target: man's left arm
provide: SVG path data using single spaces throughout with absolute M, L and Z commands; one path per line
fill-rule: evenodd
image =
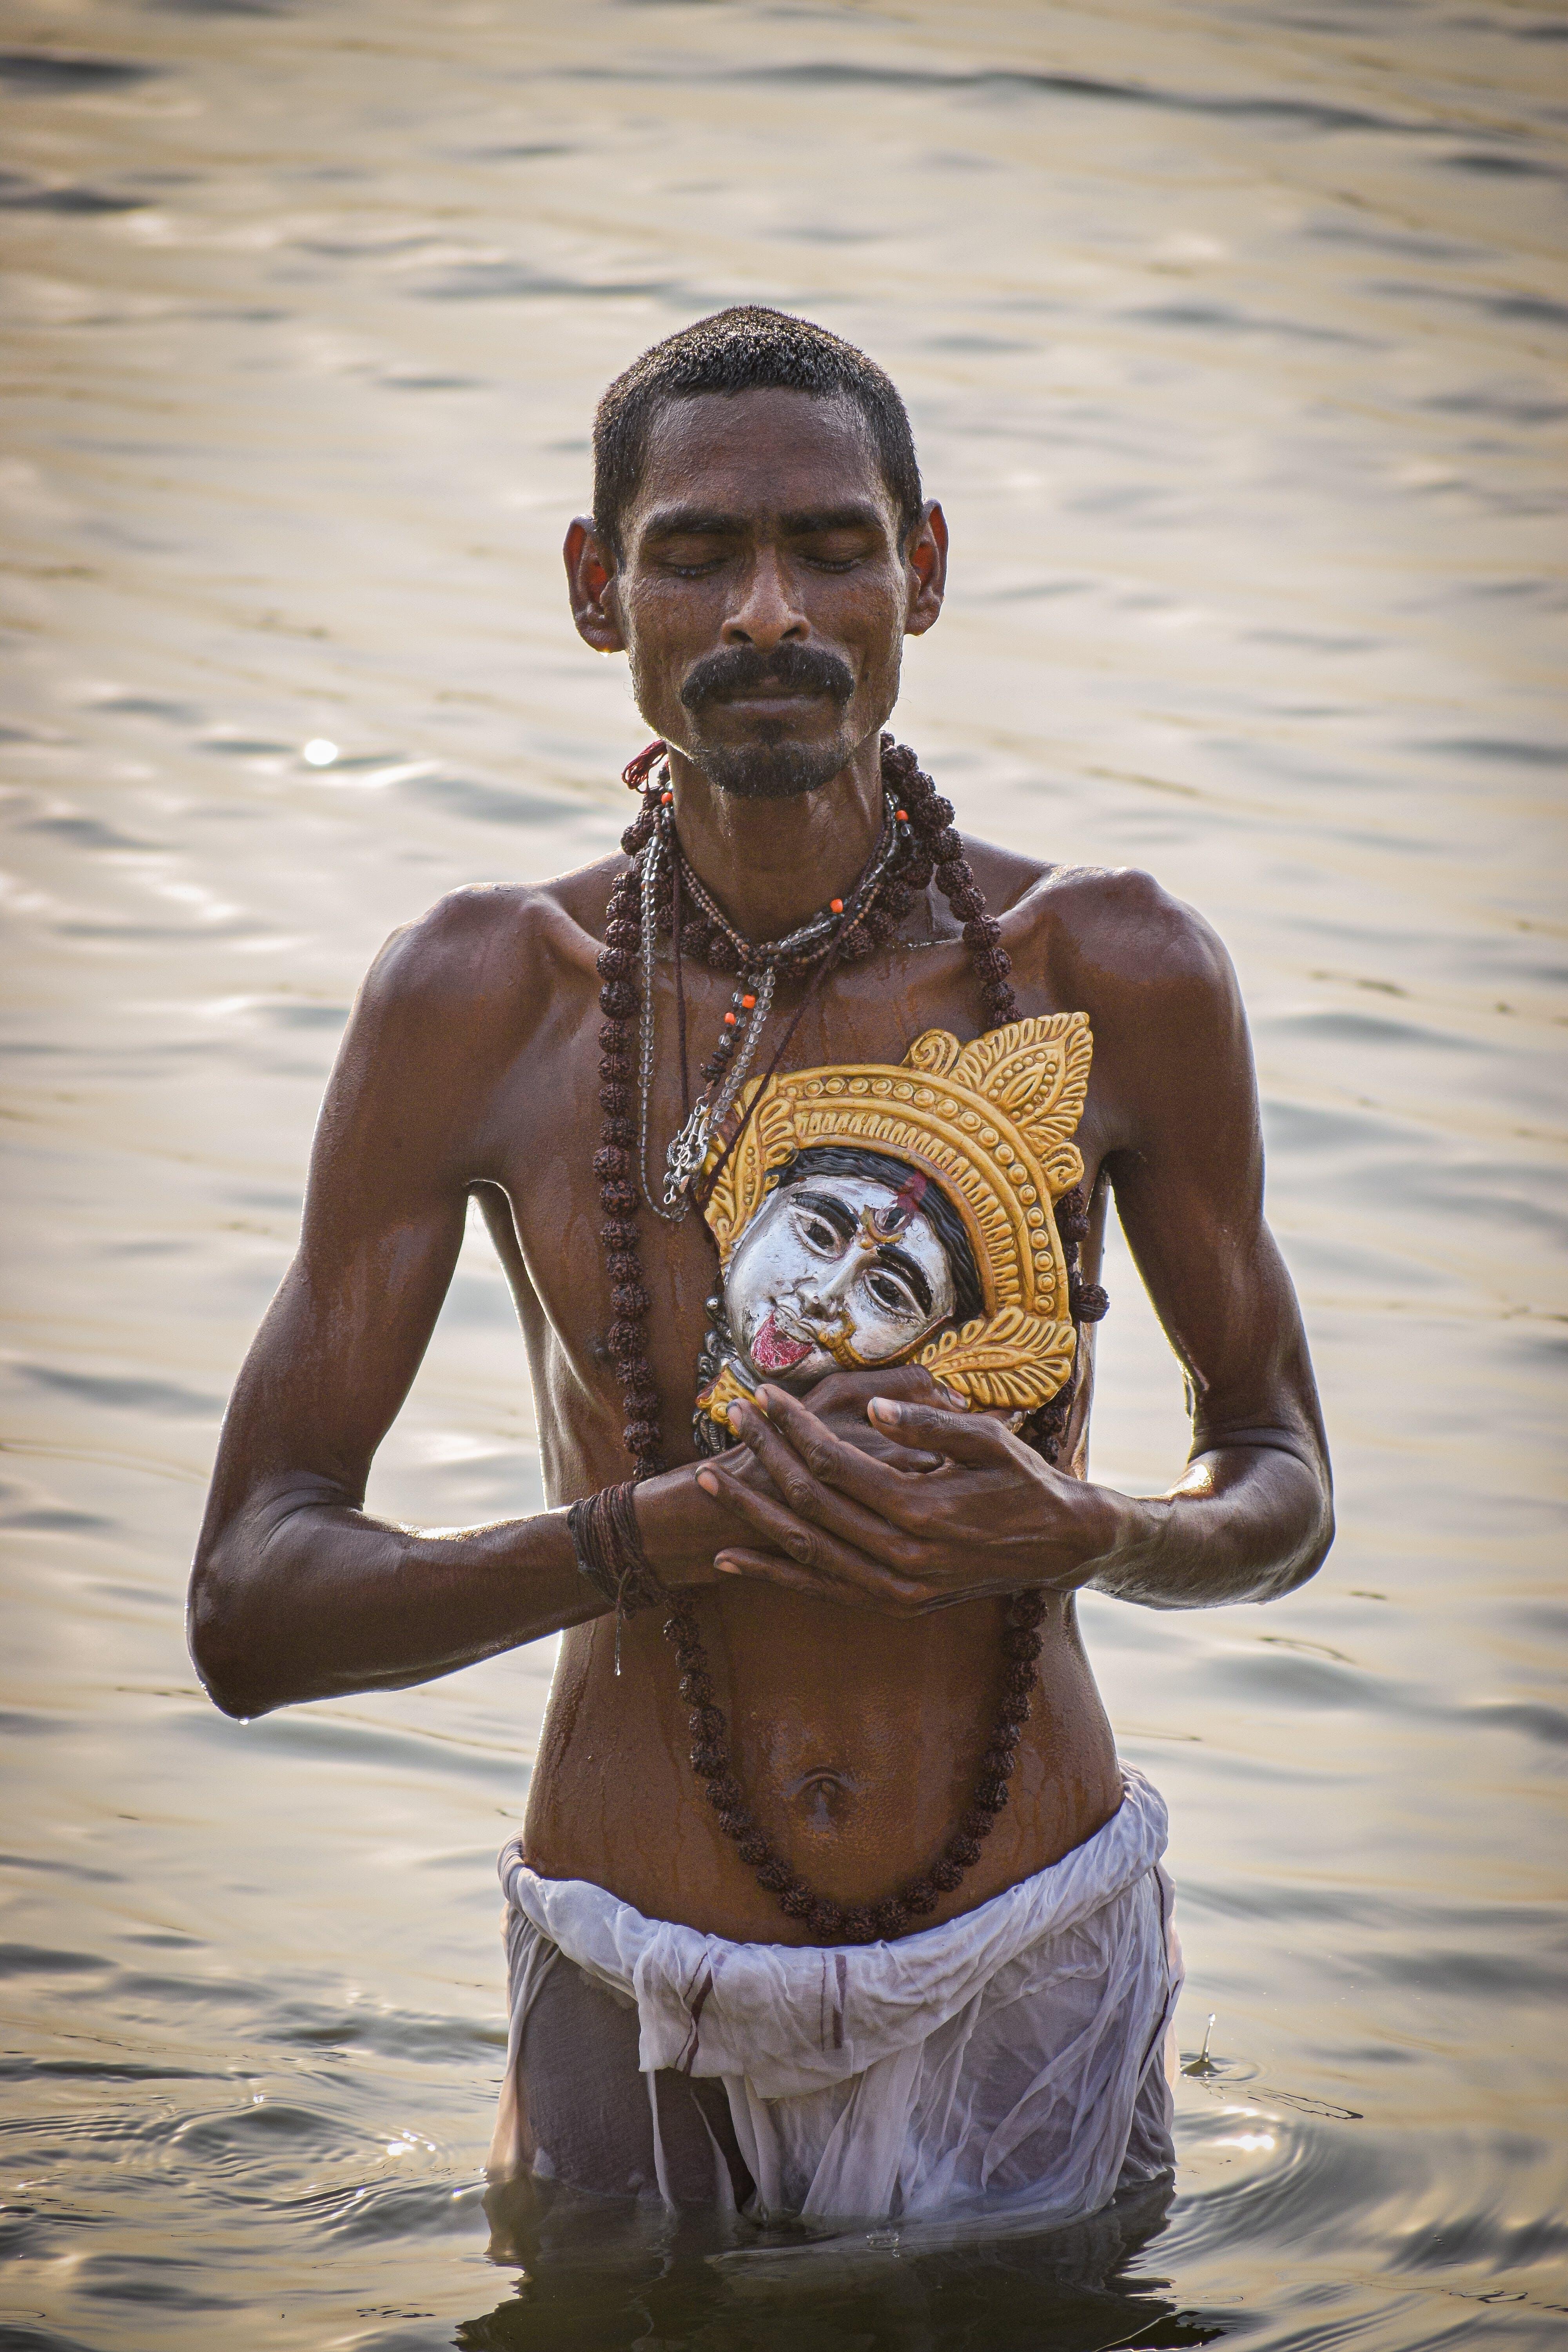
M 699 1477 L 750 1520 L 759 1549 L 725 1551 L 718 1566 L 900 1614 L 1037 1583 L 1097 1589 L 1152 1607 L 1185 1607 L 1269 1599 L 1307 1580 L 1325 1556 L 1332 1535 L 1331 1488 L 1321 1416 L 1295 1291 L 1263 1216 L 1263 1156 L 1251 1052 L 1233 969 L 1209 928 L 1142 877 L 1126 877 L 1115 893 L 1094 994 L 1097 1066 L 1116 1143 L 1103 1164 L 1136 1263 L 1186 1375 L 1194 1423 L 1194 1446 L 1184 1475 L 1165 1496 L 1136 1499 L 1052 1469 L 995 1419 L 948 1411 L 925 1374 L 857 1374 L 825 1381 L 805 1405 L 773 1388 L 733 1414 L 736 1431 L 768 1473 L 768 1491 L 715 1464 Z M 879 1433 L 942 1464 L 900 1471 L 834 1433 L 845 1415 L 868 1416 Z M 1105 953 L 1119 935 L 1134 951 Z
M 1142 1500 L 1121 1516 L 1114 1545 L 1086 1580 L 1099 1590 L 1158 1608 L 1270 1599 L 1304 1582 L 1321 1563 L 1333 1536 L 1331 1482 L 1319 1401 L 1296 1292 L 1264 1215 L 1264 1157 L 1252 1051 L 1234 967 L 1212 929 L 1141 875 L 1123 882 L 1140 947 L 1112 992 L 1117 1087 L 1128 1141 L 1104 1162 L 1121 1225 L 1159 1318 L 1184 1370 L 1194 1438 L 1185 1474 L 1165 1496 Z

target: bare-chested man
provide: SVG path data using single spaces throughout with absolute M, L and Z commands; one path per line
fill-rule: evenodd
M 1093 1066 L 1077 1137 L 1089 1214 L 1083 1277 L 1096 1271 L 1108 1192 L 1189 1381 L 1194 1450 L 1167 1496 L 1131 1499 L 1086 1478 L 1091 1354 L 1085 1338 L 1056 1467 L 1003 1414 L 965 1412 L 914 1364 L 756 1387 L 729 1408 L 730 1450 L 700 1457 L 690 1422 L 716 1264 L 704 1217 L 637 1221 L 661 1472 L 642 1477 L 619 1535 L 673 1598 L 617 1622 L 616 1561 L 583 1555 L 565 1507 L 627 1482 L 625 1327 L 601 1230 L 601 955 L 620 856 L 545 885 L 458 891 L 386 944 L 355 1005 L 317 1133 L 300 1250 L 242 1371 L 226 1423 L 192 1585 L 191 1644 L 216 1704 L 244 1717 L 297 1701 L 417 1683 L 558 1630 L 564 1633 L 521 1841 L 506 1864 L 514 2028 L 496 2158 L 607 2190 L 832 2212 L 1089 2209 L 1163 2160 L 1168 2108 L 1157 2049 L 1173 1997 L 1159 1800 L 1120 1764 L 1075 1622 L 1079 1587 L 1156 1609 L 1271 1599 L 1315 1571 L 1332 1532 L 1325 1446 L 1296 1298 L 1262 1214 L 1262 1148 L 1247 1030 L 1228 959 L 1205 923 L 1139 872 L 1089 870 L 992 847 L 965 833 L 962 854 L 1000 928 L 1019 1015 L 1088 1014 Z M 903 646 L 940 617 L 949 541 L 941 506 L 923 498 L 903 405 L 871 362 L 805 322 L 752 310 L 702 322 L 647 353 L 605 396 L 595 431 L 595 517 L 573 523 L 564 548 L 574 625 L 589 647 L 628 656 L 638 708 L 668 749 L 668 810 L 689 873 L 743 941 L 774 940 L 853 896 L 890 821 L 879 751 Z M 363 1508 L 370 1462 L 408 1391 L 452 1275 L 474 1194 L 508 1271 L 527 1346 L 552 1509 L 533 1518 L 437 1538 L 384 1522 Z M 1009 1608 L 1044 1588 L 1038 1678 L 996 1822 L 973 1864 L 890 1935 L 826 1938 L 759 1878 L 692 1774 L 690 1703 L 660 1624 L 671 1606 L 697 1625 L 747 1819 L 827 1907 L 863 1919 L 926 1874 L 966 1807 L 994 1727 Z M 933 884 L 870 955 L 779 978 L 758 1071 L 805 1003 L 782 1067 L 900 1064 L 921 1033 L 984 1028 L 973 945 Z M 861 1170 L 843 1201 L 817 1182 L 796 1238 L 828 1261 L 863 1229 L 883 1275 L 867 1314 L 938 1318 L 968 1277 L 895 1188 Z M 684 1110 L 672 940 L 656 931 L 647 1117 L 654 1199 Z M 700 1074 L 733 1004 L 734 979 L 688 956 L 679 975 L 691 1072 Z M 798 1363 L 809 1323 L 757 1312 L 756 1365 Z

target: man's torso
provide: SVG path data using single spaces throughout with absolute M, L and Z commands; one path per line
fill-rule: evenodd
M 465 967 L 475 986 L 446 1095 L 473 1124 L 451 1140 L 453 1180 L 477 1186 L 511 1281 L 530 1354 L 548 1495 L 556 1505 L 628 1475 L 620 1400 L 605 1333 L 612 1319 L 593 1159 L 600 1135 L 597 952 L 615 866 L 605 864 L 533 891 L 468 894 L 457 913 L 447 976 L 461 1000 Z M 777 1845 L 816 1890 L 848 1905 L 879 1901 L 930 1866 L 967 1802 L 1002 1694 L 1002 1601 L 973 1601 L 909 1620 L 811 1600 L 756 1582 L 693 1591 L 746 1799 Z M 653 1612 L 623 1627 L 619 1676 L 610 1619 L 565 1632 L 532 1785 L 525 1837 L 530 1862 L 544 1875 L 592 1879 L 643 1910 L 738 1940 L 809 1941 L 763 1892 L 700 1802 L 676 1664 Z M 1135 1143 L 1130 1109 L 1137 1093 L 1119 946 L 1137 913 L 1116 876 L 1064 876 L 968 841 L 965 851 L 1003 926 L 1021 1014 L 1087 1010 L 1097 1033 L 1089 1098 L 1077 1138 L 1091 1188 L 1108 1154 Z M 1041 1624 L 1040 1681 L 1005 1809 L 977 1864 L 934 1917 L 970 1908 L 1082 1843 L 1115 1809 L 1121 1792 L 1111 1735 L 1079 1641 L 1072 1597 L 1059 1597 Z M 795 1034 L 789 1062 L 898 1061 L 921 1030 L 939 1024 L 969 1037 L 979 1028 L 979 987 L 947 910 L 934 898 L 867 964 L 839 971 Z M 673 1228 L 641 1215 L 649 1352 L 663 1400 L 667 1456 L 689 1461 L 696 1367 L 718 1262 L 700 1216 Z M 666 949 L 658 969 L 648 1151 L 654 1186 L 681 1113 L 671 964 Z M 732 985 L 723 975 L 685 971 L 692 1068 L 710 1052 Z M 1084 1379 L 1061 1461 L 1083 1475 L 1089 1393 Z M 791 1007 L 785 1003 L 761 1050 L 764 1068 Z M 1099 1215 L 1085 1256 L 1098 1257 Z

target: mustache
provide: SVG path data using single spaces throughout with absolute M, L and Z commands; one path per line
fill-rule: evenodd
M 855 677 L 847 662 L 821 647 L 785 643 L 767 654 L 749 646 L 727 648 L 697 661 L 679 688 L 679 701 L 693 713 L 710 703 L 772 687 L 784 691 L 825 695 L 841 706 L 847 705 L 854 694 Z

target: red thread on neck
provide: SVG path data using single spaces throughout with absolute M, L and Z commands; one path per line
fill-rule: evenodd
M 653 768 L 667 754 L 668 747 L 663 739 L 657 739 L 627 762 L 622 772 L 623 782 L 631 790 L 639 791 L 643 789 Z

